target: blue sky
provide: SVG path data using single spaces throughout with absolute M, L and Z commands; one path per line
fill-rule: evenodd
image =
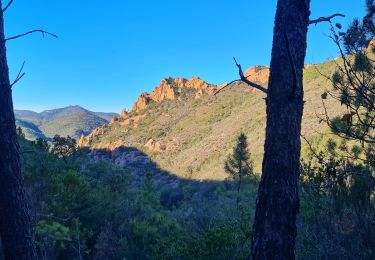
M 231 59 L 235 55 L 245 68 L 255 64 L 268 65 L 270 60 L 273 24 L 276 5 L 276 0 L 142 0 L 53 0 L 15 0 L 13 5 L 5 14 L 6 36 L 15 35 L 31 29 L 41 28 L 59 35 L 58 39 L 33 35 L 7 43 L 8 57 L 12 78 L 14 78 L 23 62 L 26 61 L 26 77 L 14 87 L 14 103 L 16 109 L 29 109 L 38 111 L 70 105 L 80 105 L 93 111 L 111 111 L 118 112 L 124 107 L 129 108 L 142 91 L 150 92 L 164 77 L 191 77 L 196 75 L 211 83 L 223 83 L 237 78 L 237 72 Z M 323 0 L 312 0 L 311 18 L 328 15 L 338 12 L 346 14 L 348 18 L 336 20 L 346 25 L 353 17 L 364 16 L 364 0 L 347 0 L 343 1 Z M 307 63 L 317 63 L 337 56 L 336 49 L 327 37 L 329 27 L 324 24 L 310 27 L 308 42 Z

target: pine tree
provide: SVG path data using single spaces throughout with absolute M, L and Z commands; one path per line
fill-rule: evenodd
M 253 175 L 253 165 L 252 161 L 250 157 L 251 156 L 247 146 L 247 138 L 245 134 L 241 133 L 238 137 L 236 145 L 233 150 L 233 154 L 228 157 L 224 167 L 226 172 L 231 175 L 232 179 L 238 179 L 237 191 L 239 194 L 243 180 L 244 177 Z
M 374 70 L 375 62 L 373 58 L 375 53 L 375 7 L 374 0 L 366 0 L 367 14 L 362 20 L 356 19 L 349 25 L 346 32 L 342 31 L 342 26 L 336 23 L 336 28 L 332 26 L 331 31 L 331 37 L 338 48 L 342 62 L 337 64 L 336 72 L 330 77 L 326 76 L 331 82 L 333 86 L 333 90 L 329 92 L 329 97 L 336 99 L 344 106 L 346 107 L 347 111 L 342 117 L 329 118 L 327 112 L 325 120 L 335 134 L 346 139 L 351 140 L 359 141 L 364 145 L 375 145 L 375 89 Z M 322 100 L 327 98 L 322 95 Z
M 10 82 L 6 48 L 6 39 L 4 33 L 4 21 L 3 16 L 4 10 L 2 6 L 2 1 L 0 0 L 0 112 L 0 183 L 0 233 L 2 246 L 4 253 L 5 259 L 30 260 L 36 259 L 36 252 L 34 246 L 34 238 L 29 208 L 27 201 L 27 195 L 24 188 L 24 182 L 21 170 L 20 150 L 17 133 L 13 108 L 12 91 L 12 86 Z
M 300 154 L 301 144 L 300 139 L 303 110 L 303 71 L 307 45 L 307 33 L 310 22 L 309 18 L 310 12 L 310 0 L 278 0 L 275 21 L 270 69 L 270 75 L 266 98 L 267 112 L 267 120 L 262 175 L 258 191 L 256 210 L 253 227 L 251 259 L 295 259 L 294 249 L 297 232 L 296 221 L 299 208 L 298 180 L 300 171 Z

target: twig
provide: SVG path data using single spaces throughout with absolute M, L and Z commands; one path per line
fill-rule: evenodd
M 12 4 L 14 0 L 10 0 L 6 6 L 7 7 L 3 8 L 2 12 L 4 13 Z
M 309 24 L 314 24 L 316 25 L 321 22 L 327 22 L 331 23 L 331 19 L 333 19 L 335 17 L 345 17 L 345 15 L 339 13 L 335 13 L 337 14 L 334 14 L 328 17 L 321 17 L 317 19 L 313 20 L 311 20 L 310 19 Z
M 312 145 L 309 141 L 304 135 L 300 134 L 300 135 L 305 141 L 308 145 L 310 150 L 313 154 L 318 160 L 320 162 L 322 162 L 327 165 L 327 164 L 323 158 L 316 152 Z
M 268 92 L 268 90 L 260 85 L 257 84 L 247 79 L 247 77 L 245 77 L 241 66 L 237 61 L 235 57 L 233 57 L 235 63 L 239 70 L 240 80 L 245 83 L 252 87 L 257 89 L 267 94 Z
M 221 88 L 217 90 L 214 94 L 215 96 L 221 92 L 223 90 L 229 86 L 236 82 L 241 81 L 241 79 L 236 79 L 238 80 L 233 80 L 233 81 L 227 84 Z
M 5 39 L 5 41 L 13 40 L 19 38 L 20 38 L 29 34 L 36 33 L 38 32 L 42 34 L 43 36 L 43 38 L 46 34 L 56 38 L 58 38 L 58 36 L 54 34 L 48 32 L 40 29 L 35 29 L 37 30 L 33 30 L 19 35 L 15 36 Z
M 23 71 L 25 63 L 25 61 L 24 61 L 18 74 L 16 78 L 13 83 L 10 84 L 10 86 L 11 88 L 25 76 L 25 73 Z

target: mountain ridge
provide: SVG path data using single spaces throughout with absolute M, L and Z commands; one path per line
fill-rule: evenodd
M 108 122 L 111 118 L 119 115 L 116 113 L 93 112 L 77 105 L 72 105 L 67 107 L 45 110 L 39 113 L 29 110 L 14 110 L 16 119 L 16 125 L 24 130 L 27 139 L 33 140 L 40 137 L 49 140 L 55 135 L 67 136 L 68 135 L 78 139 L 83 134 L 88 134 L 94 129 Z
M 135 103 L 133 105 L 130 112 L 136 112 L 141 110 L 145 108 L 151 102 L 161 102 L 164 100 L 173 100 L 178 99 L 180 92 L 184 89 L 190 89 L 196 91 L 196 98 L 198 98 L 205 93 L 212 95 L 221 87 L 226 84 L 221 84 L 217 85 L 209 83 L 203 80 L 199 76 L 195 76 L 190 79 L 188 79 L 181 77 L 174 78 L 170 77 L 162 79 L 159 85 L 155 87 L 149 95 L 147 92 L 142 92 Z M 268 80 L 269 74 L 269 67 L 257 65 L 255 65 L 246 70 L 245 75 L 249 80 L 259 84 L 266 84 Z
M 164 169 L 181 177 L 192 176 L 198 179 L 223 179 L 227 176 L 223 169 L 223 164 L 227 155 L 231 153 L 235 140 L 235 136 L 243 131 L 248 137 L 250 150 L 253 154 L 256 172 L 260 172 L 263 150 L 266 110 L 263 93 L 252 88 L 243 83 L 235 83 L 228 87 L 217 95 L 212 95 L 225 84 L 215 85 L 207 83 L 206 88 L 192 87 L 186 87 L 186 79 L 180 78 L 166 78 L 150 94 L 142 93 L 130 112 L 124 111 L 119 118 L 95 129 L 89 135 L 81 137 L 78 143 L 79 147 L 87 147 L 94 151 L 100 149 L 104 149 L 110 152 L 122 147 L 135 147 L 148 155 Z M 331 76 L 335 68 L 335 63 L 332 61 L 321 64 L 306 66 L 304 71 L 305 107 L 303 126 L 303 133 L 307 138 L 321 131 L 325 131 L 326 127 L 318 117 L 324 114 L 321 99 L 321 94 L 327 91 L 330 84 L 320 73 Z M 248 79 L 266 87 L 269 74 L 269 67 L 261 66 L 254 66 L 247 70 Z M 328 112 L 336 114 L 343 110 L 334 100 L 327 99 Z M 118 164 L 123 159 L 118 158 Z

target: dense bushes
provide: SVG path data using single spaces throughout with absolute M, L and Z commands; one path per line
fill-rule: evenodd
M 375 259 L 375 230 L 374 226 L 375 214 L 375 194 L 374 161 L 370 158 L 374 155 L 368 151 L 368 147 L 361 147 L 349 142 L 336 138 L 336 140 L 331 139 L 316 146 L 317 151 L 313 149 L 307 162 L 302 162 L 301 188 L 302 202 L 299 226 L 298 252 L 301 259 L 316 259 L 320 258 L 343 259 Z
M 147 175 L 141 187 L 133 185 L 132 178 L 128 171 L 103 162 L 90 165 L 85 150 L 70 149 L 69 144 L 75 143 L 60 137 L 51 146 L 46 142 L 40 139 L 33 142 L 25 140 L 23 134 L 19 132 L 22 150 L 23 170 L 28 191 L 31 199 L 32 215 L 34 221 L 38 254 L 41 259 L 124 259 L 200 259 L 227 259 L 230 255 L 236 259 L 244 259 L 249 249 L 250 229 L 255 186 L 245 181 L 241 198 L 241 207 L 236 206 L 237 193 L 233 184 L 223 185 L 219 183 L 211 183 L 198 191 L 194 181 L 183 188 L 171 189 L 158 189 L 153 182 L 152 171 Z M 57 153 L 53 151 L 66 151 L 70 154 Z
M 64 159 L 59 155 L 51 153 L 49 144 L 39 139 L 34 142 L 26 141 L 20 133 L 23 163 L 23 170 L 31 201 L 38 253 L 41 259 L 196 259 L 246 259 L 250 250 L 251 228 L 254 212 L 256 189 L 256 180 L 245 178 L 241 192 L 237 193 L 237 183 L 230 180 L 203 184 L 190 179 L 188 185 L 177 188 L 157 188 L 151 171 L 146 176 L 141 187 L 135 186 L 128 171 L 103 162 L 94 164 L 88 162 L 85 150 L 75 151 Z M 298 224 L 298 236 L 296 254 L 298 259 L 330 258 L 335 259 L 371 259 L 375 257 L 375 229 L 373 228 L 375 216 L 375 181 L 372 175 L 374 171 L 374 153 L 366 146 L 359 146 L 353 141 L 348 142 L 338 138 L 332 139 L 323 138 L 314 141 L 304 149 L 301 180 L 301 206 Z M 55 144 L 67 145 L 63 140 Z

